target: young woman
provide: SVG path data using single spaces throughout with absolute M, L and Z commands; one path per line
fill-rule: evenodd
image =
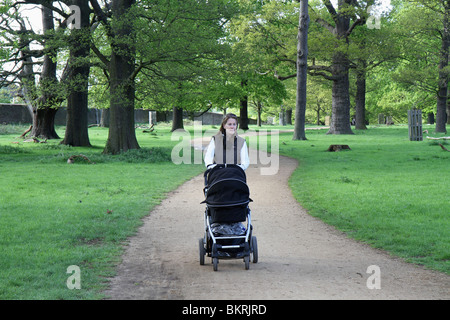
M 249 163 L 248 150 L 245 139 L 237 135 L 237 122 L 238 120 L 236 115 L 229 113 L 223 119 L 219 132 L 213 136 L 204 157 L 206 167 L 214 166 L 217 164 L 237 164 L 244 170 L 248 169 Z

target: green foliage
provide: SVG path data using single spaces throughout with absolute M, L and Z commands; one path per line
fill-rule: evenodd
M 212 106 L 218 109 L 238 107 L 241 96 L 248 95 L 251 105 L 263 106 L 263 114 L 278 114 L 281 107 L 295 106 L 290 82 L 277 80 L 274 76 L 294 76 L 297 44 L 298 1 L 251 1 L 201 0 L 165 1 L 137 1 L 131 11 L 115 20 L 110 14 L 107 19 L 115 29 L 128 22 L 136 29 L 135 36 L 113 40 L 136 57 L 135 83 L 137 107 L 165 110 L 178 106 L 191 111 L 203 111 Z M 367 60 L 367 114 L 371 123 L 375 122 L 378 113 L 384 113 L 404 122 L 406 109 L 417 106 L 428 112 L 435 110 L 435 98 L 442 26 L 442 15 L 437 10 L 443 3 L 434 0 L 392 1 L 393 9 L 381 16 L 381 29 L 370 29 L 364 24 L 353 29 L 348 43 L 336 38 L 324 25 L 334 26 L 334 22 L 322 0 L 310 0 L 309 52 L 309 66 L 316 65 L 329 66 L 335 50 L 345 50 L 351 61 L 351 98 L 355 93 L 355 70 L 360 67 L 358 60 Z M 75 66 L 91 61 L 89 102 L 91 106 L 108 108 L 110 96 L 109 88 L 108 59 L 111 53 L 111 43 L 107 36 L 108 28 L 99 23 L 91 34 L 84 33 L 86 41 L 91 40 L 100 57 L 91 52 L 90 56 L 70 62 Z M 69 50 L 72 46 L 70 34 L 77 31 L 60 28 L 45 35 L 46 53 L 58 62 L 59 74 L 63 73 Z M 330 86 L 323 86 L 320 77 L 309 77 L 310 94 L 308 94 L 308 118 L 313 120 L 317 98 L 331 100 Z M 4 27 L 1 33 L 4 45 L 0 51 L 0 57 L 6 58 L 17 49 L 21 39 L 29 39 L 34 44 L 44 41 L 42 35 L 28 33 L 22 36 L 7 34 Z M 44 93 L 57 93 L 59 99 L 77 85 L 76 79 L 71 83 L 41 83 L 35 88 L 29 89 L 33 99 Z M 338 9 L 354 18 L 368 16 L 366 5 L 371 1 L 360 1 L 361 6 L 343 5 Z M 9 9 L 10 0 L 0 6 L 4 24 L 10 24 L 16 13 Z
M 397 61 L 395 65 L 391 64 L 388 69 L 384 71 L 385 81 L 392 82 L 385 87 L 379 87 L 384 94 L 384 104 L 390 103 L 392 109 L 390 114 L 395 115 L 413 107 L 419 108 L 426 112 L 436 112 L 436 95 L 438 87 L 438 69 L 442 39 L 443 22 L 444 12 L 441 1 L 430 1 L 414 0 L 396 4 L 391 15 L 392 20 L 387 22 L 391 24 L 390 28 L 395 36 L 393 44 L 400 49 L 402 59 Z
M 161 1 L 156 4 L 152 1 L 140 1 L 135 9 L 138 19 L 135 20 L 135 28 L 140 31 L 137 35 L 136 47 L 137 57 L 142 68 L 137 80 L 137 87 L 138 100 L 142 101 L 141 105 L 155 109 L 166 110 L 175 106 L 190 110 L 203 110 L 212 102 L 216 102 L 216 96 L 221 86 L 221 62 L 230 50 L 228 44 L 222 41 L 225 35 L 224 25 L 239 9 L 234 2 L 219 0 L 211 1 Z

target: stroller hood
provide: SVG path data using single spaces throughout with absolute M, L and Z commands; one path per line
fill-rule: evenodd
M 252 201 L 249 197 L 250 194 L 249 189 L 246 183 L 246 176 L 244 170 L 238 166 L 234 165 L 221 165 L 215 167 L 212 169 L 205 172 L 205 195 L 206 199 L 202 202 L 211 207 L 223 207 L 241 205 L 247 204 Z

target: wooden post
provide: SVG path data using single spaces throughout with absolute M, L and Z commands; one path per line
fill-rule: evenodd
M 423 140 L 422 127 L 422 114 L 421 110 L 415 109 L 411 109 L 413 110 L 408 110 L 408 119 L 409 137 L 410 141 L 421 141 Z

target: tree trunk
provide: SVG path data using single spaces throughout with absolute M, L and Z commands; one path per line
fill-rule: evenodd
M 449 23 L 450 5 L 448 1 L 443 1 L 445 10 L 443 18 L 442 47 L 441 47 L 439 69 L 439 86 L 437 96 L 436 126 L 435 131 L 438 132 L 446 132 L 446 128 L 447 114 L 446 115 L 447 101 L 448 77 L 446 69 L 448 65 L 449 51 L 450 36 Z
M 57 113 L 58 109 L 52 108 L 39 108 L 33 110 L 33 128 L 31 132 L 31 137 L 39 137 L 45 139 L 61 139 L 58 135 L 55 130 L 54 122 L 56 113 Z
M 111 61 L 111 86 L 110 93 L 111 93 L 109 130 L 108 139 L 103 153 L 118 154 L 133 149 L 140 149 L 136 138 L 134 124 L 134 97 L 135 93 L 133 85 L 129 83 L 131 80 L 120 76 L 126 73 L 126 69 L 130 66 L 128 62 L 120 56 L 113 53 Z
M 332 112 L 330 128 L 327 134 L 353 134 L 350 123 L 350 110 L 349 87 L 349 64 L 346 52 L 335 51 L 333 58 L 333 62 L 332 66 L 334 78 L 332 88 Z
M 307 97 L 307 65 L 308 45 L 307 40 L 309 24 L 308 5 L 308 0 L 300 0 L 299 24 L 298 29 L 297 59 L 297 92 L 296 101 L 295 122 L 293 140 L 306 140 L 305 129 L 305 117 Z
M 355 26 L 362 23 L 364 19 L 357 19 L 350 28 L 351 6 L 357 5 L 356 1 L 348 0 L 337 0 L 338 11 L 329 0 L 323 2 L 334 22 L 335 26 L 324 20 L 316 20 L 322 25 L 330 31 L 336 39 L 336 45 L 332 57 L 331 66 L 325 69 L 331 73 L 332 77 L 323 75 L 325 78 L 333 81 L 332 90 L 332 111 L 330 128 L 327 134 L 353 134 L 350 124 L 350 109 L 349 86 L 349 62 L 348 58 L 349 36 Z
M 450 124 L 450 101 L 447 101 L 447 106 L 446 119 L 446 123 L 449 124 Z
M 243 130 L 247 130 L 249 129 L 248 124 L 249 124 L 248 113 L 248 96 L 246 93 L 240 100 L 240 109 L 239 128 Z M 243 80 L 245 81 L 241 81 L 241 88 L 245 88 L 247 84 L 247 80 Z
M 133 74 L 134 74 L 134 68 L 135 52 L 134 45 L 135 39 L 134 32 L 130 23 L 130 18 L 127 14 L 127 12 L 135 2 L 134 0 L 114 0 L 112 4 L 112 9 L 114 20 L 112 31 L 113 37 L 111 46 L 110 77 L 110 124 L 108 138 L 104 151 L 104 153 L 118 154 L 133 149 L 140 149 L 136 137 L 134 125 L 135 124 L 134 117 L 135 89 Z
M 171 130 L 172 132 L 178 129 L 182 129 L 184 128 L 183 121 L 183 109 L 175 106 L 173 108 L 173 115 L 172 128 Z
M 331 68 L 333 77 L 332 94 L 332 112 L 330 128 L 327 134 L 353 134 L 350 123 L 350 109 L 349 86 L 349 66 L 348 53 L 347 51 L 349 42 L 347 33 L 349 29 L 350 19 L 345 10 L 343 1 L 339 1 L 338 4 L 340 13 L 335 18 L 336 28 L 335 26 L 337 40 L 345 42 L 341 46 L 336 48 L 333 54 Z
M 248 113 L 248 97 L 246 96 L 240 99 L 240 121 L 239 128 L 243 130 L 247 130 L 249 129 L 248 124 L 249 124 Z
M 257 126 L 260 127 L 262 126 L 261 116 L 262 112 L 262 105 L 261 101 L 258 100 L 257 103 Z
M 109 127 L 109 109 L 101 109 L 100 127 Z
M 73 4 L 77 5 L 80 9 L 80 25 L 81 29 L 72 28 L 70 39 L 70 53 L 69 64 L 70 74 L 68 79 L 69 87 L 69 93 L 67 109 L 67 115 L 65 137 L 61 143 L 73 146 L 91 146 L 88 134 L 88 80 L 90 68 L 89 61 L 84 60 L 89 56 L 90 46 L 89 13 L 90 11 L 88 1 L 84 0 L 74 0 Z
M 279 125 L 284 126 L 286 126 L 286 116 L 285 111 L 283 106 L 282 106 L 280 111 L 279 114 Z
M 355 129 L 360 130 L 366 130 L 367 128 L 365 122 L 365 108 L 366 86 L 366 64 L 367 64 L 365 60 L 360 60 L 359 65 L 357 70 L 357 74 L 356 87 L 357 87 L 355 103 L 356 103 L 355 125 Z
M 249 124 L 248 113 L 248 96 L 245 96 L 240 99 L 240 118 L 239 129 L 246 130 L 248 130 L 249 129 L 248 124 Z
M 286 124 L 288 125 L 292 125 L 292 108 L 287 108 L 286 111 Z
M 316 123 L 318 125 L 320 125 L 320 113 L 321 109 L 319 101 L 318 103 L 317 101 L 316 118 L 317 116 Z

